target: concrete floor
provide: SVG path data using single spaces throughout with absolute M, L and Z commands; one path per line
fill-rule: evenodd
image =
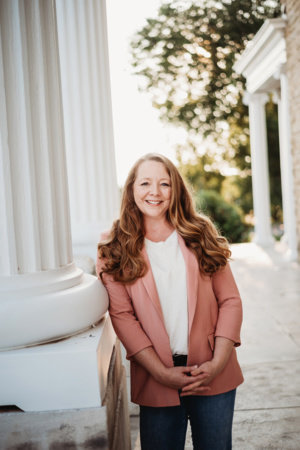
M 242 345 L 238 350 L 238 357 L 244 373 L 245 383 L 238 388 L 233 429 L 233 450 L 251 450 L 274 449 L 279 450 L 300 449 L 300 265 L 285 261 L 280 243 L 270 250 L 265 250 L 252 243 L 248 244 L 237 244 L 232 247 L 233 255 L 232 268 L 242 297 L 244 309 L 244 319 L 242 331 Z M 132 449 L 140 450 L 138 431 L 138 410 L 134 410 L 131 416 Z M 190 433 L 188 431 L 185 450 L 191 450 L 192 446 Z

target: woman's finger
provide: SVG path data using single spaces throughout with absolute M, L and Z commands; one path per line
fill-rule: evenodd
M 196 389 L 188 391 L 182 392 L 181 391 L 180 396 L 187 396 L 196 395 L 205 391 L 207 391 L 206 392 L 211 390 L 211 388 L 207 386 L 201 386 Z
M 209 374 L 205 373 L 202 374 L 197 376 L 193 376 L 191 375 L 188 380 L 188 382 L 185 387 L 188 388 L 193 384 L 194 385 L 199 385 L 204 381 L 205 381 L 209 378 Z
M 190 372 L 191 374 L 191 375 L 195 376 L 199 375 L 203 373 L 207 373 L 207 371 L 206 371 L 200 367 L 196 368 L 198 369 L 194 369 Z
M 182 369 L 184 373 L 192 373 L 190 372 L 195 371 L 195 368 L 196 370 L 198 366 L 196 365 L 192 366 L 182 366 Z
M 196 374 L 191 372 L 191 376 L 198 379 L 199 381 L 202 380 L 203 380 L 209 377 L 210 376 L 212 375 L 207 372 L 201 372 L 200 374 Z
M 189 391 L 194 389 L 200 387 L 202 383 L 202 380 L 197 379 L 197 381 L 190 383 L 184 386 L 182 389 L 183 393 L 185 391 Z

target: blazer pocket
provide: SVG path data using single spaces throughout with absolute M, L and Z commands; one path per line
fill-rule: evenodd
M 215 338 L 214 333 L 208 335 L 208 340 L 211 350 L 214 351 L 215 343 Z

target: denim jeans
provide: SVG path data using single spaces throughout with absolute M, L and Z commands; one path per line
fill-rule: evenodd
M 193 396 L 181 397 L 181 405 L 172 407 L 154 407 L 140 406 L 140 428 L 141 450 L 184 450 L 186 433 L 188 420 L 190 420 L 194 450 L 230 450 L 232 447 L 231 442 L 233 414 L 236 390 L 234 390 L 221 394 L 210 396 Z

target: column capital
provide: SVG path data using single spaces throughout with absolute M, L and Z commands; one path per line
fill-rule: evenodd
M 273 75 L 273 78 L 276 80 L 280 80 L 281 76 L 284 74 L 286 74 L 286 65 L 285 63 L 283 64 L 279 64 L 276 70 Z
M 243 103 L 247 106 L 249 106 L 249 103 L 259 102 L 260 104 L 264 105 L 269 101 L 269 97 L 267 93 L 263 92 L 258 92 L 250 93 L 249 91 L 245 91 L 243 98 Z
M 278 89 L 274 89 L 272 92 L 272 97 L 273 101 L 275 104 L 279 104 L 279 103 L 281 99 L 281 91 L 279 87 Z

